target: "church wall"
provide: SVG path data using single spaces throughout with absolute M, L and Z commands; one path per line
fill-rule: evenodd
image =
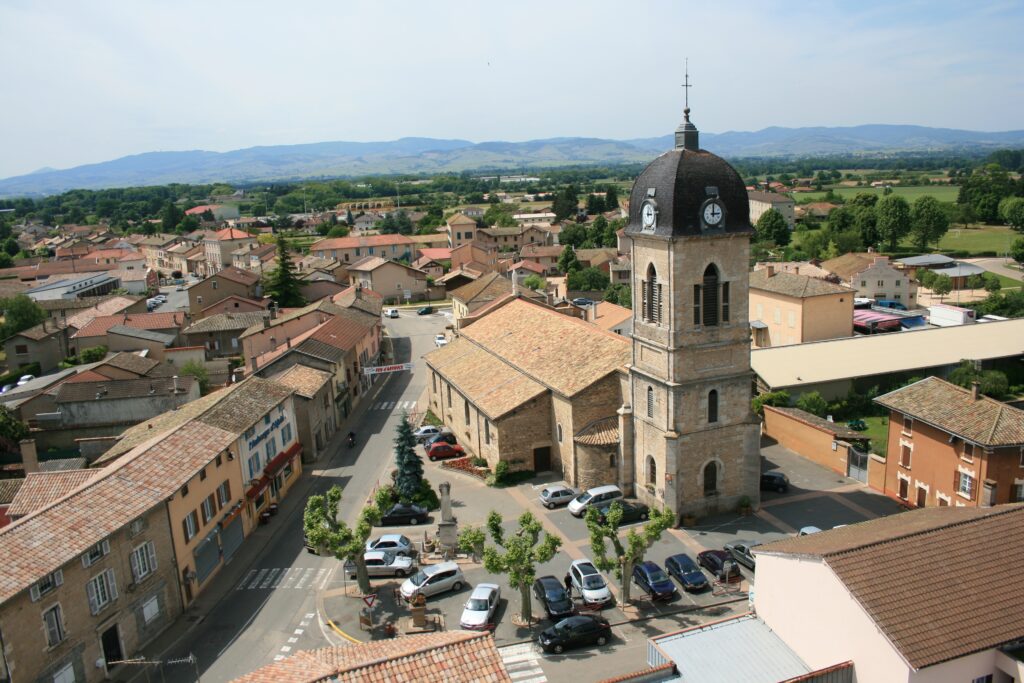
M 576 450 L 578 466 L 578 480 L 572 485 L 582 490 L 617 482 L 617 475 L 618 449 L 617 445 L 605 446 L 596 446 L 576 444 Z
M 573 459 L 573 413 L 571 401 L 562 395 L 553 394 L 551 400 L 551 417 L 549 429 L 552 444 L 551 461 L 551 467 L 553 472 L 561 472 L 564 479 L 572 486 L 575 479 L 575 467 Z M 559 440 L 559 430 L 562 434 Z
M 558 450 L 564 478 L 571 486 L 580 487 L 580 464 L 577 460 L 576 448 L 573 438 L 578 432 L 595 420 L 614 416 L 623 403 L 621 374 L 616 372 L 609 375 L 583 390 L 570 399 L 558 396 L 553 397 L 552 403 L 555 417 L 556 442 L 557 440 L 557 423 L 563 426 L 563 439 Z M 602 484 L 617 483 L 617 476 L 609 470 L 607 480 Z
M 549 446 L 554 451 L 553 427 L 551 422 L 552 398 L 550 394 L 545 394 L 519 407 L 495 423 L 498 434 L 498 453 L 488 452 L 486 456 L 492 471 L 499 460 L 509 462 L 510 471 L 530 470 L 534 469 L 534 449 Z M 552 455 L 552 469 L 558 471 L 556 466 Z

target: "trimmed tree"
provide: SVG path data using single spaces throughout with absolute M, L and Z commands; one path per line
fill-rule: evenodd
M 308 498 L 303 521 L 305 537 L 310 545 L 332 555 L 344 563 L 351 562 L 355 565 L 359 590 L 363 595 L 371 593 L 369 577 L 364 560 L 365 546 L 375 524 L 379 523 L 380 513 L 376 505 L 367 505 L 360 512 L 359 520 L 354 528 L 337 519 L 337 512 L 342 496 L 342 489 L 335 484 L 323 495 L 313 495 Z
M 395 486 L 401 500 L 408 503 L 420 492 L 424 473 L 422 460 L 415 450 L 416 440 L 407 415 L 403 413 L 401 421 L 397 428 L 394 442 L 395 450 L 395 460 L 398 471 Z
M 938 295 L 940 297 L 940 301 L 952 291 L 952 279 L 947 275 L 937 273 L 932 282 L 930 287 L 934 294 Z
M 284 237 L 278 237 L 277 244 L 277 267 L 270 273 L 267 285 L 267 294 L 276 302 L 279 307 L 296 307 L 304 305 L 306 301 L 301 292 L 301 286 L 294 272 L 290 256 L 291 251 L 287 241 Z
M 601 570 L 614 572 L 616 578 L 620 583 L 623 604 L 630 602 L 630 591 L 633 568 L 644 559 L 645 554 L 650 547 L 660 539 L 665 531 L 673 526 L 675 519 L 674 513 L 668 508 L 661 510 L 651 509 L 650 518 L 640 529 L 629 529 L 624 540 L 619 537 L 619 528 L 623 512 L 621 505 L 616 500 L 610 507 L 603 524 L 600 520 L 600 515 L 597 509 L 591 506 L 587 511 L 585 519 L 589 531 L 595 565 Z M 608 542 L 611 546 L 611 555 L 608 551 Z
M 551 561 L 561 544 L 561 539 L 544 531 L 540 522 L 529 512 L 524 512 L 518 519 L 518 529 L 506 538 L 502 525 L 502 514 L 492 510 L 488 516 L 486 526 L 494 545 L 488 545 L 483 552 L 483 564 L 487 571 L 496 574 L 507 574 L 510 587 L 519 591 L 521 599 L 521 619 L 525 625 L 532 622 L 531 588 L 536 576 L 536 564 Z

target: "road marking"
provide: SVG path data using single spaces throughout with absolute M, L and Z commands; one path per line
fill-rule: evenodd
M 243 590 L 249 582 L 258 571 L 254 569 L 251 569 L 239 584 L 236 588 L 236 590 Z
M 315 580 L 315 584 L 318 590 L 324 590 L 326 582 L 328 578 L 328 570 L 324 568 L 319 569 Z
M 287 642 L 291 644 L 293 644 L 297 642 L 299 638 L 295 637 L 290 637 Z
M 290 652 L 292 648 L 289 646 L 282 646 L 281 648 L 281 652 L 285 652 L 286 653 Z
M 248 585 L 248 589 L 252 590 L 256 588 L 260 583 L 268 570 L 265 568 L 260 570 L 254 580 Z
M 280 655 L 275 655 L 273 659 L 275 661 L 280 661 L 286 659 L 285 655 L 282 655 L 278 654 Z
M 281 568 L 272 568 L 268 573 L 266 577 L 259 587 L 261 589 L 266 589 L 270 587 L 273 582 L 274 578 L 281 572 Z
M 547 679 L 540 665 L 538 648 L 531 642 L 499 648 L 502 660 L 511 679 L 517 683 L 546 683 Z
M 294 635 L 301 635 L 304 633 L 304 629 L 300 628 L 298 628 L 293 631 Z
M 317 615 L 314 613 L 306 613 L 305 615 L 305 619 L 308 620 L 309 620 L 315 617 Z

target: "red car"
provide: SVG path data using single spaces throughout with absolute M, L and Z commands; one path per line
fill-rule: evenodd
M 462 446 L 457 444 L 452 444 L 442 441 L 438 441 L 431 445 L 427 453 L 429 460 L 434 461 L 439 459 L 443 459 L 461 457 L 465 454 Z

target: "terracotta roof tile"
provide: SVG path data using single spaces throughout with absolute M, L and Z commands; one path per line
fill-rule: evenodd
M 633 310 L 610 302 L 600 301 L 595 305 L 595 318 L 591 322 L 602 329 L 609 330 L 632 318 Z
M 115 368 L 132 372 L 141 376 L 148 374 L 155 366 L 159 365 L 159 361 L 128 352 L 119 352 L 104 360 L 97 368 L 101 369 L 103 365 L 108 365 Z
M 873 264 L 876 258 L 880 258 L 877 253 L 848 253 L 835 258 L 824 261 L 819 265 L 824 269 L 840 277 L 844 280 L 848 280 L 856 274 L 861 272 Z
M 110 328 L 119 325 L 140 329 L 159 330 L 177 329 L 181 327 L 184 321 L 184 312 L 122 314 L 114 315 L 98 316 L 79 330 L 73 337 L 95 337 L 105 335 Z
M 176 386 L 178 395 L 188 393 L 196 381 L 194 377 L 186 375 L 175 379 L 171 377 L 124 379 L 115 380 L 106 378 L 96 381 L 63 382 L 56 393 L 55 402 L 60 403 L 87 402 L 174 395 Z
M 206 279 L 220 278 L 241 284 L 247 287 L 256 284 L 260 279 L 260 275 L 254 272 L 240 269 L 234 266 L 229 266 L 210 276 Z
M 749 285 L 751 289 L 762 290 L 795 298 L 806 298 L 827 295 L 845 294 L 853 295 L 856 291 L 848 287 L 832 283 L 806 275 L 783 272 L 775 272 L 772 276 L 767 269 L 754 271 L 749 274 Z
M 101 470 L 89 469 L 78 470 L 28 473 L 25 478 L 24 483 L 14 498 L 8 511 L 9 516 L 23 516 L 40 509 L 61 498 L 99 474 Z
M 9 505 L 13 500 L 16 495 L 25 481 L 24 477 L 14 479 L 0 479 L 0 505 Z
M 214 314 L 199 320 L 183 330 L 185 335 L 230 331 L 244 331 L 255 325 L 262 325 L 263 318 L 269 317 L 270 313 L 266 311 L 253 311 L 249 312 L 230 312 Z
M 286 370 L 271 377 L 272 380 L 292 389 L 299 395 L 305 398 L 312 398 L 323 386 L 331 380 L 332 375 L 324 371 L 302 365 L 295 365 Z
M 618 416 L 611 416 L 596 420 L 583 427 L 574 437 L 574 441 L 581 444 L 603 446 L 617 445 L 619 442 Z
M 974 399 L 971 391 L 935 377 L 929 377 L 879 397 L 874 401 L 888 408 L 900 412 L 978 445 L 994 447 L 1024 445 L 1024 411 L 982 395 Z
M 410 246 L 414 244 L 413 240 L 406 236 L 397 234 L 384 234 L 380 235 L 356 236 L 337 238 L 329 238 L 320 240 L 311 245 L 310 252 L 329 250 L 335 250 L 396 245 L 403 246 Z
M 520 258 L 555 257 L 560 256 L 565 247 L 556 245 L 550 246 L 535 245 L 531 244 L 523 247 L 520 253 Z
M 1024 638 L 1024 596 L 1013 581 L 1024 559 L 1024 504 L 988 508 L 960 507 L 925 508 L 807 536 L 790 538 L 758 547 L 756 555 L 777 554 L 820 558 L 836 575 L 888 639 L 915 670 Z
M 232 228 L 226 228 L 215 233 L 214 239 L 218 241 L 224 241 L 244 239 L 256 239 L 254 236 L 245 231 Z
M 457 299 L 466 304 L 491 301 L 504 295 L 512 293 L 513 289 L 511 282 L 499 273 L 493 272 L 487 274 L 452 291 L 451 298 Z
M 275 382 L 257 377 L 252 377 L 239 384 L 237 389 L 224 397 L 211 408 L 198 417 L 199 421 L 235 434 L 241 434 L 274 407 L 283 401 L 292 393 L 291 389 Z

